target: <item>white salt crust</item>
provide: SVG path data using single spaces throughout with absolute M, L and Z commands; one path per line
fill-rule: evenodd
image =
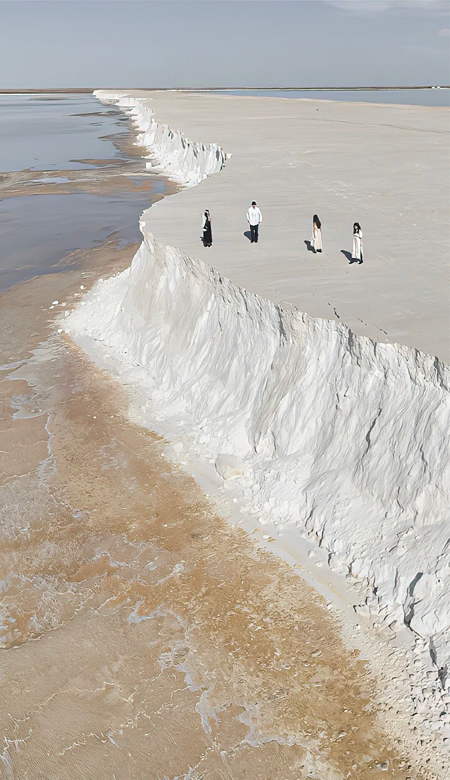
M 129 269 L 107 280 L 100 280 L 64 322 L 64 329 L 79 341 L 88 338 L 99 342 L 120 373 L 139 375 L 153 406 L 163 411 L 164 418 L 188 421 L 190 434 L 203 457 L 220 463 L 227 454 L 242 466 L 245 473 L 232 477 L 246 499 L 246 510 L 262 523 L 270 519 L 279 528 L 295 526 L 300 534 L 314 534 L 328 554 L 330 564 L 369 584 L 363 613 L 378 614 L 382 622 L 393 627 L 405 624 L 417 635 L 417 663 L 424 668 L 415 684 L 422 688 L 418 701 L 422 708 L 429 697 L 418 679 L 430 679 L 430 663 L 437 681 L 430 693 L 443 718 L 429 727 L 450 741 L 449 701 L 450 675 L 450 370 L 436 358 L 405 346 L 382 344 L 354 334 L 344 325 L 287 309 L 236 286 L 200 260 L 189 258 L 174 247 L 159 245 L 147 225 L 151 210 L 144 211 L 140 223 L 144 240 Z M 132 109 L 157 168 L 189 187 L 220 168 L 227 155 L 214 144 L 193 144 L 164 125 L 159 127 L 145 104 L 141 113 L 138 99 L 108 93 L 108 100 Z

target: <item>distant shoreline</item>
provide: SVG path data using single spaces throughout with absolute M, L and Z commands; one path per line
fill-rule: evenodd
M 450 89 L 450 85 L 423 85 L 419 86 L 368 86 L 346 87 L 293 87 L 289 86 L 277 87 L 251 87 L 245 86 L 209 87 L 121 87 L 119 91 L 134 90 L 139 89 L 153 91 L 170 91 L 190 92 L 247 91 L 271 91 L 275 92 L 280 91 L 325 92 L 336 91 L 334 92 L 381 91 L 419 90 Z M 69 93 L 93 93 L 95 88 L 62 88 L 18 89 L 0 89 L 0 94 L 46 94 Z
M 94 89 L 88 88 L 42 88 L 38 89 L 0 89 L 0 94 L 28 94 L 69 93 L 93 93 Z

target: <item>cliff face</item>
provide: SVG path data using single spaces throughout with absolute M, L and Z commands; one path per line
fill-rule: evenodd
M 88 337 L 100 342 L 123 370 L 138 366 L 148 394 L 167 419 L 181 415 L 190 421 L 191 432 L 205 458 L 227 453 L 244 458 L 245 472 L 240 482 L 250 512 L 263 521 L 269 516 L 279 525 L 294 524 L 302 532 L 314 533 L 330 554 L 330 560 L 370 583 L 372 591 L 369 608 L 384 615 L 388 623 L 397 619 L 431 642 L 429 648 L 445 682 L 450 653 L 450 536 L 449 531 L 450 479 L 448 433 L 450 427 L 449 370 L 435 358 L 403 346 L 377 343 L 354 335 L 346 326 L 284 308 L 238 287 L 201 261 L 185 256 L 175 248 L 159 245 L 148 228 L 149 210 L 140 217 L 144 240 L 128 271 L 98 283 L 80 306 L 63 323 L 73 337 Z M 213 145 L 192 144 L 180 134 L 156 123 L 150 110 L 134 98 L 133 109 L 157 166 L 184 184 L 194 184 L 222 166 L 226 153 Z
M 186 187 L 194 186 L 207 177 L 221 170 L 227 157 L 223 149 L 215 143 L 207 144 L 191 141 L 185 137 L 183 133 L 155 121 L 150 99 L 139 99 L 122 92 L 114 92 L 107 90 L 95 90 L 94 95 L 104 103 L 112 103 L 118 106 L 130 115 L 139 132 L 138 140 L 140 145 L 148 148 L 150 153 L 150 160 L 147 164 L 147 169 L 165 174 L 172 180 Z

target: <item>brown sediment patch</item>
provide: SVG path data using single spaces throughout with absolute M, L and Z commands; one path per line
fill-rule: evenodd
M 121 153 L 121 157 L 100 159 L 82 159 L 75 161 L 95 166 L 91 169 L 45 170 L 25 169 L 21 171 L 0 172 L 0 199 L 41 194 L 67 194 L 82 192 L 98 195 L 110 195 L 139 191 L 153 193 L 156 186 L 164 182 L 164 196 L 173 194 L 179 190 L 179 185 L 165 178 L 160 179 L 154 174 L 147 174 L 146 163 L 148 159 L 148 149 L 136 142 L 138 136 L 137 131 L 129 117 L 124 113 L 120 123 L 126 128 L 125 132 L 102 136 L 106 140 L 110 140 Z M 68 182 L 47 181 L 52 177 L 65 177 Z M 155 203 L 162 199 L 163 195 L 152 195 L 152 202 Z M 44 182 L 36 181 L 41 177 L 48 180 Z
M 156 187 L 164 181 L 164 196 L 172 194 L 179 190 L 179 186 L 169 181 L 158 179 L 154 174 L 146 175 L 142 161 L 131 160 L 110 166 L 92 169 L 66 170 L 60 170 L 55 173 L 46 171 L 24 171 L 7 173 L 0 175 L 0 199 L 37 195 L 61 195 L 84 192 L 96 195 L 113 195 L 139 191 L 144 192 L 154 193 Z M 152 194 L 152 204 L 162 199 L 163 195 Z M 57 177 L 68 178 L 66 182 L 57 181 Z M 55 182 L 48 181 L 54 174 Z M 46 181 L 42 182 L 38 180 L 41 175 Z
M 40 351 L 0 385 L 2 401 L 2 441 L 9 455 L 2 488 L 3 651 L 0 690 L 0 723 L 4 740 L 0 776 L 25 779 L 74 777 L 146 779 L 167 777 L 268 779 L 334 778 L 425 777 L 409 767 L 380 725 L 371 698 L 372 683 L 362 662 L 342 644 L 338 626 L 315 591 L 285 565 L 218 518 L 194 481 L 165 460 L 161 438 L 127 420 L 127 397 L 117 384 L 97 368 L 65 337 L 48 330 L 48 303 L 54 297 L 71 303 L 80 285 L 129 262 L 130 249 L 115 252 L 111 246 L 87 254 L 79 271 L 31 281 L 2 295 L 1 315 L 7 323 L 8 344 L 1 343 L 1 362 L 28 357 L 31 346 Z M 31 419 L 11 419 L 16 408 Z M 45 433 L 50 449 L 41 451 Z
M 133 123 L 129 117 L 127 117 L 126 121 L 128 128 L 128 132 L 119 134 L 111 139 L 118 147 L 122 153 L 129 157 L 134 157 L 142 160 L 149 157 L 149 150 L 146 146 L 139 144 L 136 140 L 138 133 Z

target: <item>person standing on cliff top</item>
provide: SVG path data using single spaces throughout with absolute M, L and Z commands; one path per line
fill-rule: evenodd
M 360 224 L 356 221 L 353 226 L 353 239 L 352 256 L 351 263 L 358 262 L 359 264 L 363 264 L 363 235 Z
M 203 216 L 202 225 L 202 239 L 204 247 L 212 247 L 212 232 L 211 217 L 210 213 L 208 209 L 206 209 Z
M 314 214 L 313 218 L 312 237 L 312 245 L 315 251 L 316 252 L 321 253 L 323 248 L 322 241 L 322 229 L 321 222 L 317 214 Z
M 259 224 L 262 222 L 262 215 L 260 210 L 255 201 L 253 201 L 250 207 L 247 212 L 247 220 L 250 226 L 251 240 L 252 243 L 257 243 L 258 241 Z

